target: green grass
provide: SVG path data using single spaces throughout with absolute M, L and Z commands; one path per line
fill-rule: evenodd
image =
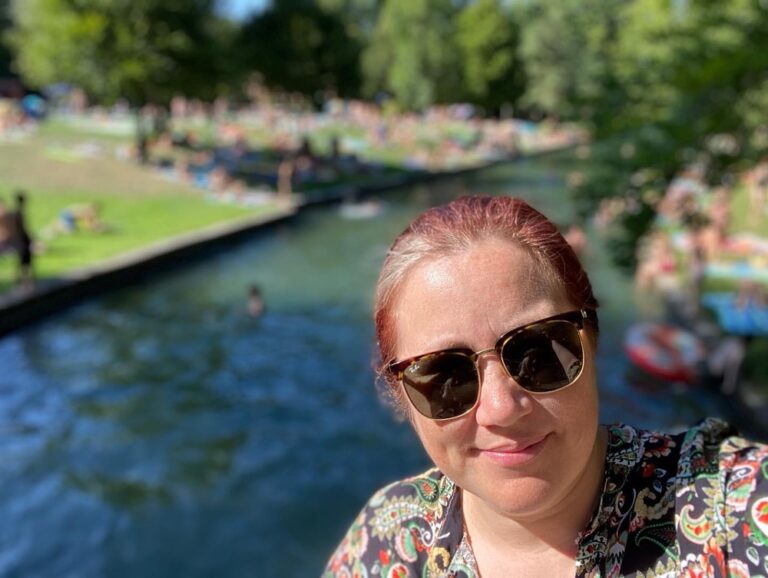
M 50 191 L 30 190 L 27 216 L 31 230 L 42 252 L 35 258 L 35 273 L 40 278 L 57 277 L 71 270 L 96 263 L 124 252 L 142 247 L 166 238 L 205 227 L 216 223 L 256 214 L 255 210 L 232 206 L 209 204 L 202 199 L 173 195 L 159 195 L 131 198 L 102 194 Z M 49 240 L 44 238 L 45 232 L 56 220 L 61 209 L 69 205 L 96 201 L 102 205 L 102 219 L 109 229 L 105 232 L 77 231 L 71 234 L 58 234 Z M 14 274 L 15 265 L 11 256 L 0 257 L 0 291 L 7 290 Z
M 80 133 L 77 126 L 55 121 L 45 125 L 35 134 L 19 142 L 0 142 L 0 197 L 8 203 L 14 190 L 23 188 L 28 194 L 27 218 L 31 233 L 42 249 L 35 259 L 35 274 L 42 279 L 56 277 L 74 269 L 94 264 L 107 258 L 180 234 L 218 223 L 273 210 L 270 205 L 257 209 L 211 203 L 206 200 L 203 192 L 185 184 L 166 181 L 155 170 L 113 158 L 114 147 L 131 139 L 93 133 L 88 126 Z M 82 231 L 46 239 L 45 234 L 66 206 L 97 201 L 101 206 L 101 219 L 110 229 L 102 233 Z M 15 275 L 15 261 L 9 254 L 0 257 L 0 294 L 10 289 Z M 100 158 L 84 158 L 77 154 L 77 146 L 85 143 L 97 143 L 104 151 Z
M 68 272 L 169 237 L 217 223 L 257 213 L 254 209 L 212 204 L 206 201 L 203 192 L 187 184 L 165 180 L 156 170 L 119 159 L 119 152 L 133 145 L 134 129 L 129 120 L 115 128 L 96 119 L 77 121 L 53 117 L 41 125 L 37 132 L 17 142 L 0 142 L 0 198 L 8 200 L 14 190 L 23 188 L 28 194 L 28 224 L 40 250 L 35 259 L 35 273 L 41 279 L 61 276 Z M 101 218 L 110 228 L 105 234 L 83 231 L 49 238 L 46 234 L 66 206 L 97 201 L 101 207 Z M 311 136 L 313 147 L 319 152 L 329 152 L 332 137 L 343 135 L 363 137 L 366 132 L 358 127 L 330 125 L 316 129 Z M 399 147 L 367 151 L 366 156 L 392 166 L 384 174 L 399 174 L 406 171 L 398 167 L 409 153 Z M 310 183 L 298 189 L 322 188 L 339 184 L 363 184 L 381 179 L 381 173 L 370 175 L 346 175 L 332 183 Z M 15 262 L 7 255 L 0 257 L 0 293 L 9 290 L 15 275 Z M 217 127 L 209 121 L 180 123 L 176 129 L 193 129 L 204 142 L 212 141 Z M 247 128 L 248 137 L 265 142 L 269 136 L 261 126 Z M 457 137 L 467 137 L 461 130 L 450 127 Z M 439 136 L 426 129 L 426 136 L 433 139 Z M 260 211 L 275 211 L 269 205 Z
M 131 123 L 131 129 L 128 133 L 100 130 L 97 122 L 93 122 L 79 125 L 75 122 L 62 118 L 53 117 L 40 126 L 38 134 L 48 138 L 57 138 L 76 139 L 81 140 L 85 138 L 101 140 L 107 142 L 130 142 L 135 134 L 135 125 Z
M 736 233 L 741 232 L 751 232 L 761 236 L 768 237 L 768 216 L 764 214 L 754 217 L 749 196 L 749 192 L 745 186 L 740 186 L 733 191 L 731 206 L 731 231 Z

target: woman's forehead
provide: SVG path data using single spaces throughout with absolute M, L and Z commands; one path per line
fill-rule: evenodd
M 398 357 L 402 349 L 415 350 L 414 355 L 430 349 L 437 349 L 460 345 L 476 347 L 473 343 L 482 342 L 482 347 L 486 347 L 488 342 L 509 329 L 561 311 L 567 304 L 562 289 L 555 287 L 527 251 L 507 242 L 495 242 L 491 244 L 473 246 L 465 251 L 428 260 L 417 265 L 405 279 L 394 308 L 394 316 Z
M 439 297 L 445 292 L 460 293 L 468 297 L 474 292 L 478 298 L 488 291 L 499 290 L 505 293 L 512 292 L 521 298 L 534 298 L 544 292 L 551 292 L 553 286 L 549 272 L 529 251 L 517 244 L 510 241 L 495 239 L 487 239 L 474 242 L 468 247 L 446 254 L 440 254 L 425 258 L 418 263 L 406 274 L 403 285 L 410 285 L 439 293 L 431 297 Z

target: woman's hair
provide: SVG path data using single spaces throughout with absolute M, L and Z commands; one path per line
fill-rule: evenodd
M 379 352 L 378 375 L 384 378 L 397 406 L 402 407 L 399 390 L 386 367 L 394 358 L 396 336 L 393 311 L 400 288 L 410 271 L 423 260 L 459 252 L 482 240 L 496 239 L 509 241 L 528 251 L 537 265 L 537 272 L 551 287 L 561 289 L 568 300 L 577 308 L 597 309 L 598 305 L 588 277 L 575 253 L 552 222 L 521 199 L 502 196 L 464 196 L 445 205 L 429 209 L 414 220 L 395 240 L 384 261 L 376 288 L 374 303 L 374 316 Z M 596 337 L 598 320 L 595 315 L 591 336 Z

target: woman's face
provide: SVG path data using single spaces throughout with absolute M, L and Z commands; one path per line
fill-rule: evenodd
M 427 452 L 436 465 L 463 489 L 505 515 L 532 519 L 549 514 L 573 492 L 591 464 L 595 465 L 598 408 L 594 362 L 594 349 L 588 336 L 581 332 L 585 355 L 584 369 L 576 383 L 565 389 L 546 394 L 531 395 L 506 374 L 497 355 L 493 352 L 479 356 L 481 386 L 479 402 L 470 413 L 452 420 L 436 422 L 424 417 L 409 406 L 411 420 Z M 533 257 L 513 243 L 500 240 L 484 240 L 459 253 L 427 260 L 416 266 L 406 277 L 394 309 L 398 360 L 450 347 L 465 347 L 477 351 L 493 347 L 499 336 L 512 329 L 533 321 L 575 309 L 562 291 L 554 290 L 537 274 Z

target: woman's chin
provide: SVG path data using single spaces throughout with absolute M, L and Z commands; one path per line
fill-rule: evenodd
M 478 500 L 484 509 L 491 509 L 512 519 L 534 518 L 546 511 L 553 494 L 553 484 L 548 480 L 532 476 L 521 476 L 513 478 L 489 476 L 475 482 L 467 481 L 463 487 L 465 504 L 473 501 Z

